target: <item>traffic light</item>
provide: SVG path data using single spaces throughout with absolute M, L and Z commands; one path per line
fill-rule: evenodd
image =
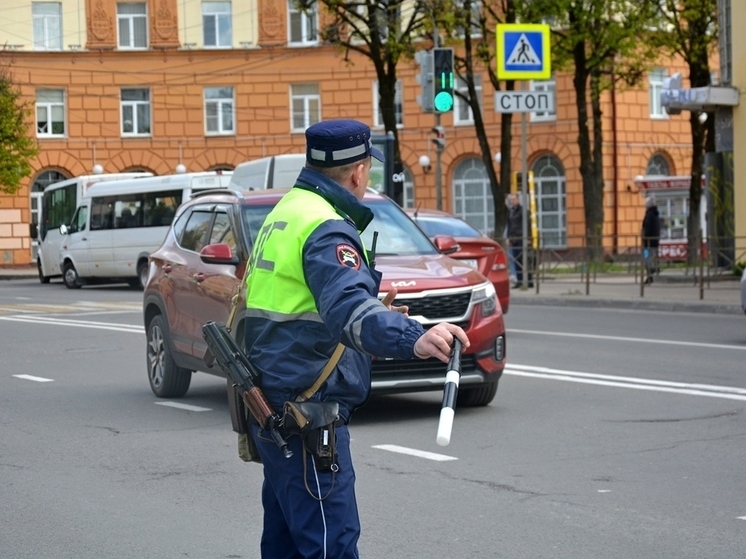
M 433 91 L 433 55 L 431 51 L 422 50 L 415 53 L 415 60 L 420 64 L 420 72 L 416 77 L 417 82 L 421 85 L 421 95 L 417 96 L 417 100 L 423 109 L 423 113 L 430 113 L 434 112 L 433 101 L 434 96 Z
M 434 48 L 433 53 L 434 83 L 433 100 L 434 107 L 436 112 L 448 112 L 452 110 L 454 105 L 454 72 L 453 49 L 449 48 Z
M 442 126 L 436 126 L 432 128 L 432 132 L 436 135 L 431 141 L 435 144 L 438 151 L 443 151 L 445 147 L 445 128 Z

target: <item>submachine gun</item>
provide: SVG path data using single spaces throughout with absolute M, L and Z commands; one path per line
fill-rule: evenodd
M 211 352 L 218 364 L 234 384 L 242 393 L 243 402 L 260 426 L 269 433 L 286 458 L 290 458 L 293 454 L 279 430 L 283 427 L 282 417 L 274 411 L 261 390 L 256 384 L 260 376 L 233 339 L 223 323 L 210 321 L 202 327 L 203 336 Z

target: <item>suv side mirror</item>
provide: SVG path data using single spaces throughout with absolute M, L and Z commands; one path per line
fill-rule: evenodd
M 61 235 L 67 235 L 69 231 L 68 226 L 65 224 L 61 224 L 59 230 Z
M 219 243 L 205 246 L 200 252 L 200 257 L 201 261 L 207 264 L 226 264 L 237 265 L 240 261 L 238 257 L 234 256 L 230 246 L 224 243 Z
M 451 254 L 461 249 L 461 247 L 453 237 L 443 235 L 439 235 L 434 237 L 433 241 L 437 249 L 444 255 Z
M 38 236 L 38 228 L 37 224 L 33 223 L 30 223 L 29 226 L 30 230 L 29 231 L 29 235 L 32 240 L 37 240 Z

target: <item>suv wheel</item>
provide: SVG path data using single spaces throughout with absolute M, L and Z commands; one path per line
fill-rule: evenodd
M 63 275 L 63 281 L 65 285 L 68 289 L 77 289 L 81 287 L 82 283 L 80 278 L 73 264 L 69 261 L 64 264 L 62 273 Z
M 147 332 L 147 364 L 149 380 L 152 391 L 159 398 L 177 398 L 185 395 L 189 387 L 191 379 L 191 371 L 180 367 L 175 364 L 170 348 L 170 338 L 163 317 L 159 314 L 150 322 Z
M 479 407 L 488 405 L 494 398 L 497 392 L 498 386 L 498 382 L 496 381 L 492 383 L 472 388 L 461 388 L 458 393 L 457 402 L 457 406 L 462 407 Z
M 50 281 L 50 277 L 48 276 L 44 276 L 40 259 L 37 259 L 37 266 L 39 279 L 40 283 L 44 284 L 48 284 Z

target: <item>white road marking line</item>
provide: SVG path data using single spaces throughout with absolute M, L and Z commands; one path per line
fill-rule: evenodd
M 55 380 L 46 378 L 29 375 L 24 374 L 21 374 L 17 375 L 11 375 L 17 378 L 34 381 L 39 382 L 52 382 Z
M 737 517 L 737 518 L 742 520 L 746 520 L 746 516 L 741 516 L 743 517 Z
M 153 402 L 157 405 L 176 408 L 185 410 L 189 411 L 200 412 L 212 411 L 212 409 L 208 408 L 179 403 L 165 401 L 167 402 Z
M 457 460 L 459 458 L 435 453 L 394 445 L 384 444 L 382 445 L 373 445 L 372 448 L 403 454 L 436 461 L 450 461 Z
M 33 316 L 7 316 L 5 317 L 0 317 L 0 320 L 39 324 L 46 324 L 58 326 L 68 326 L 84 328 L 91 328 L 116 331 L 136 333 L 140 334 L 145 332 L 144 327 L 135 325 L 108 323 L 88 321 L 80 321 Z
M 601 340 L 620 341 L 641 343 L 671 345 L 691 347 L 699 347 L 715 349 L 730 349 L 746 351 L 746 345 L 731 345 L 681 341 L 626 337 L 575 333 L 540 331 L 532 330 L 514 329 L 510 328 L 507 333 L 517 333 L 538 335 L 562 337 L 570 337 L 594 339 Z
M 609 493 L 612 491 L 610 490 L 601 489 L 596 491 L 599 493 Z
M 701 396 L 746 401 L 746 389 L 735 387 L 682 383 L 658 380 L 652 380 L 640 378 L 603 375 L 520 365 L 510 365 L 504 370 L 504 374 L 528 377 L 607 386 Z

